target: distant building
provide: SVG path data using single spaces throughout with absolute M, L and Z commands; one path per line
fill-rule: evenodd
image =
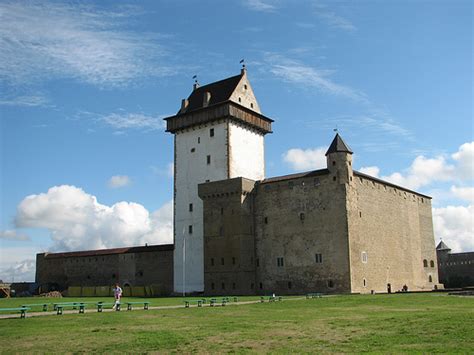
M 150 246 L 131 247 L 60 253 L 47 253 L 37 254 L 36 261 L 36 282 L 43 292 L 53 290 L 64 290 L 71 286 L 109 286 L 118 283 L 124 287 L 157 285 L 163 294 L 170 294 L 173 289 L 173 245 L 154 245 Z
M 474 286 L 474 252 L 451 253 L 451 249 L 441 240 L 436 248 L 438 264 L 439 279 L 441 284 L 442 282 L 446 288 L 457 288 L 461 287 Z

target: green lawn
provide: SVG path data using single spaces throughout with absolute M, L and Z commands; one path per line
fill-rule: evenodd
M 0 320 L 0 341 L 2 353 L 34 352 L 168 352 L 240 352 L 275 352 L 279 353 L 300 352 L 363 352 L 474 353 L 474 298 L 449 296 L 437 293 L 429 294 L 338 296 L 306 300 L 288 300 L 281 302 L 221 307 L 186 308 L 144 311 L 74 314 Z M 160 299 L 151 300 L 171 304 L 182 304 L 178 298 Z

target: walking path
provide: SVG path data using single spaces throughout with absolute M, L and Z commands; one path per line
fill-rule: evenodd
M 35 312 L 29 312 L 25 315 L 28 318 L 32 317 L 58 315 L 56 311 L 49 311 L 43 312 L 37 311 Z M 183 305 L 161 306 L 149 306 L 149 310 L 162 310 L 184 308 L 184 303 Z M 237 306 L 241 305 L 261 303 L 261 300 L 256 300 L 254 301 L 250 301 L 228 302 L 225 307 L 230 306 Z M 14 314 L 1 314 L 0 319 L 8 319 L 15 318 L 20 319 L 19 312 Z M 77 310 L 63 310 L 63 314 L 79 314 Z M 301 300 L 306 298 L 304 297 L 293 297 L 289 298 L 283 299 L 284 301 L 295 300 Z M 85 308 L 84 313 L 98 313 L 96 308 L 92 309 L 92 308 L 86 309 Z M 103 308 L 102 312 L 118 312 L 110 308 Z M 189 308 L 198 308 L 198 304 L 194 305 L 189 305 Z M 132 311 L 144 311 L 143 308 L 137 308 Z M 214 307 L 222 307 L 222 304 L 215 304 Z M 130 312 L 123 308 L 120 312 Z M 200 308 L 210 307 L 204 305 Z

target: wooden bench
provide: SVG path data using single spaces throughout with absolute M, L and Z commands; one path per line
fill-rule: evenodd
M 115 304 L 115 302 L 98 302 L 97 304 L 96 302 L 97 310 L 98 312 L 102 312 L 104 306 L 109 306 L 113 307 Z M 118 311 L 122 310 L 121 309 L 121 304 L 119 303 L 117 303 L 115 310 Z
M 64 306 L 72 306 L 74 310 L 75 308 L 78 303 L 79 302 L 60 302 L 58 303 L 53 303 L 53 310 L 57 311 L 57 306 L 59 305 L 63 306 L 64 309 Z
M 210 299 L 210 306 L 212 307 L 216 304 L 218 303 L 218 299 L 217 298 L 214 298 Z M 221 303 L 222 306 L 225 306 L 228 301 L 228 299 L 229 298 L 225 297 L 223 298 L 222 298 L 220 303 Z
M 148 310 L 149 308 L 149 303 L 151 302 L 146 301 L 144 302 L 126 302 L 127 306 L 127 310 L 130 311 L 132 310 L 132 305 L 135 304 L 141 304 L 139 305 L 143 304 L 144 308 L 144 310 Z
M 20 306 L 23 307 L 27 307 L 31 308 L 36 307 L 40 307 L 38 306 L 42 307 L 42 311 L 47 311 L 48 309 L 48 305 L 50 304 L 46 303 L 40 303 L 36 304 L 25 304 Z
M 268 296 L 268 302 L 281 301 L 282 301 L 282 297 L 280 296 Z M 260 302 L 263 303 L 265 302 L 265 296 L 261 296 L 260 298 Z
M 55 308 L 57 312 L 57 315 L 62 315 L 63 313 L 63 309 L 66 308 L 70 307 L 73 309 L 79 308 L 79 313 L 83 315 L 86 305 L 85 303 L 77 302 L 69 302 L 63 304 L 59 303 L 55 304 Z
M 315 298 L 321 298 L 322 296 L 322 294 L 320 293 L 308 293 L 310 294 L 306 294 L 306 299 Z
M 9 308 L 0 308 L 0 312 L 15 312 L 19 311 L 20 313 L 20 318 L 26 318 L 26 312 L 31 309 L 29 307 L 25 307 L 21 306 L 23 307 Z
M 202 307 L 202 304 L 206 302 L 206 300 L 204 299 L 200 299 L 198 300 L 186 300 L 184 301 L 185 305 L 185 308 L 189 308 L 190 304 L 192 303 L 196 303 L 198 307 Z

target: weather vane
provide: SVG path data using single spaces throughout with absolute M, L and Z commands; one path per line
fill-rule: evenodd
M 245 68 L 246 66 L 244 60 L 245 59 L 241 59 L 239 63 L 242 64 L 242 68 Z
M 195 83 L 198 83 L 197 79 L 197 75 L 195 75 L 191 78 L 193 78 Z

